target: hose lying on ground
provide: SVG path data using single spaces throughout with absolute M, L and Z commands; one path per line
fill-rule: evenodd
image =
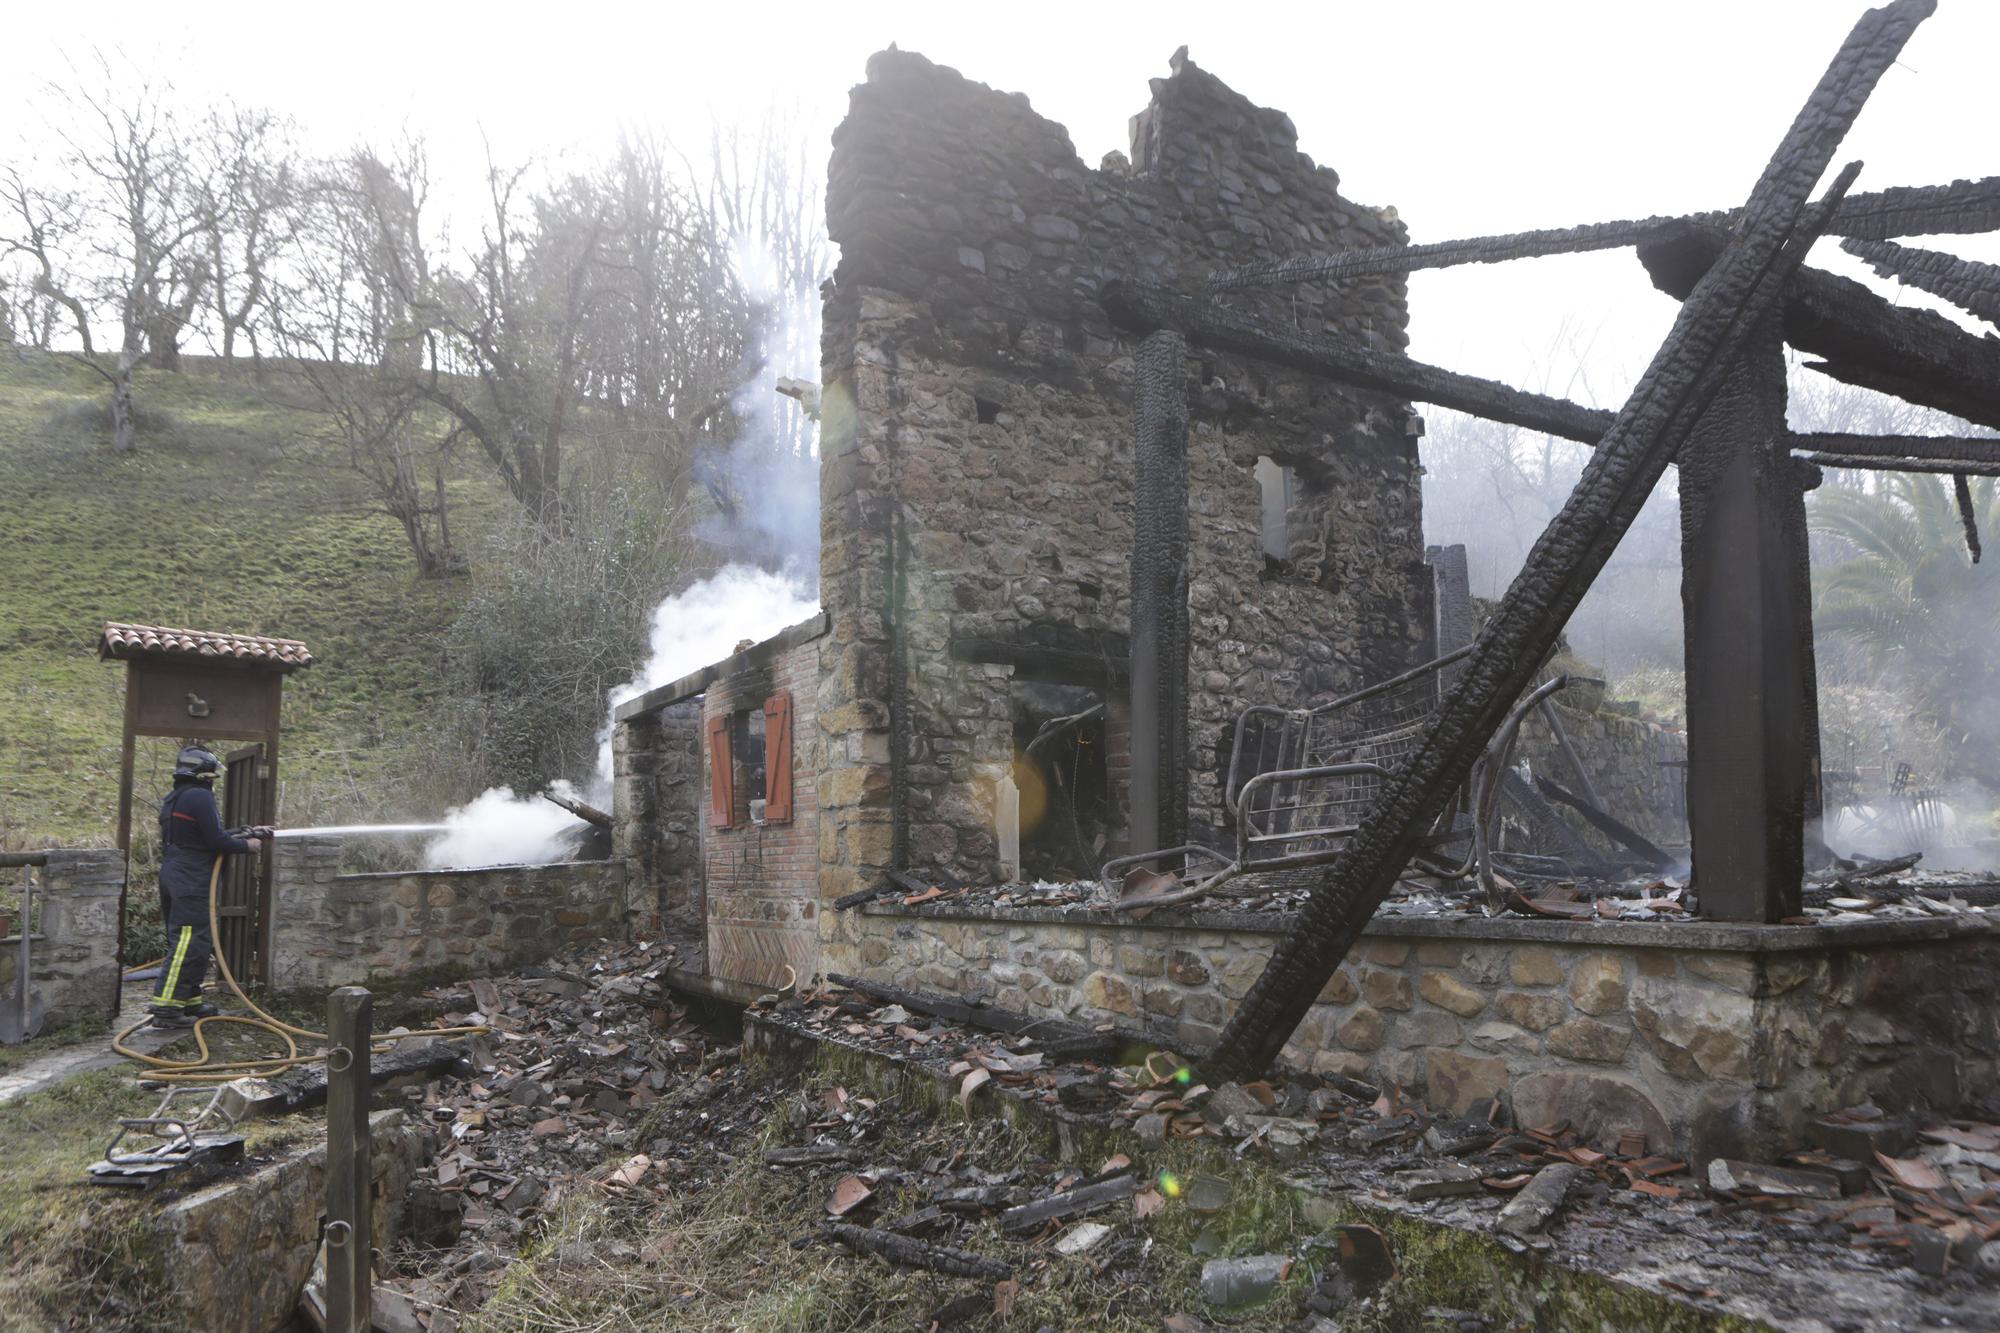
M 232 973 L 224 953 L 219 950 L 213 954 L 220 975 L 231 994 L 255 1015 L 217 1014 L 196 1019 L 192 1030 L 200 1055 L 195 1060 L 176 1060 L 143 1052 L 126 1045 L 127 1039 L 151 1021 L 146 1018 L 120 1031 L 112 1041 L 113 1051 L 148 1067 L 141 1077 L 154 1082 L 216 1082 L 239 1077 L 268 1077 L 293 1067 L 325 1060 L 327 1050 L 301 1054 L 296 1037 L 329 1042 L 329 1035 L 293 1025 L 266 1012 L 249 999 Z M 210 1023 L 243 1025 L 269 1032 L 285 1042 L 286 1055 L 215 1062 L 202 1029 Z M 427 1028 L 383 1037 L 371 1048 L 378 1054 L 388 1050 L 397 1042 L 409 1039 L 482 1034 L 491 1030 L 483 1025 L 445 1028 Z M 224 856 L 216 855 L 209 885 L 209 921 L 212 938 L 220 934 L 216 892 Z

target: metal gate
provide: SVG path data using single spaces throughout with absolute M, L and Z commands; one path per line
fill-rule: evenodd
M 226 960 L 232 976 L 245 985 L 267 981 L 264 938 L 269 918 L 270 848 L 256 855 L 226 857 L 216 900 L 218 936 L 214 944 L 219 957 Z M 270 785 L 264 745 L 259 742 L 227 755 L 222 811 L 224 826 L 233 829 L 270 823 Z

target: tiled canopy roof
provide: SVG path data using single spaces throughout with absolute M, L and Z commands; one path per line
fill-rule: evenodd
M 107 622 L 98 645 L 99 656 L 108 659 L 169 659 L 184 658 L 229 660 L 288 673 L 312 665 L 314 658 L 304 642 L 287 639 Z

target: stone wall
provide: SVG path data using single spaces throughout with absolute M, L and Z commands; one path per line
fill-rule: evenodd
M 1602 801 L 1611 814 L 1664 847 L 1685 846 L 1688 840 L 1684 792 L 1687 746 L 1684 732 L 1638 715 L 1636 707 L 1600 698 L 1602 691 L 1578 685 L 1553 697 L 1565 733 L 1580 757 Z M 1529 760 L 1535 772 L 1581 796 L 1575 772 L 1539 708 L 1524 719 L 1515 758 Z M 1569 816 L 1567 822 L 1588 840 L 1609 850 L 1611 845 L 1579 818 Z
M 1405 240 L 1395 213 L 1345 200 L 1335 173 L 1301 154 L 1289 119 L 1254 105 L 1181 56 L 1133 123 L 1132 152 L 1086 168 L 1063 129 L 1027 105 L 911 53 L 876 54 L 836 136 L 828 191 L 829 235 L 842 249 L 823 329 L 821 581 L 834 629 L 821 648 L 820 724 L 829 752 L 820 798 L 833 828 L 822 864 L 821 902 L 872 883 L 897 863 L 995 877 L 994 789 L 1015 758 L 1007 691 L 1016 675 L 1117 689 L 1130 616 L 1133 340 L 1108 324 L 1096 297 L 1120 273 L 1196 289 L 1215 266 Z M 1190 446 L 1191 802 L 1196 830 L 1219 835 L 1220 737 L 1247 702 L 1305 703 L 1417 661 L 1431 636 L 1413 421 L 1405 403 L 1206 354 L 1186 366 L 1195 419 Z M 1405 346 L 1406 303 L 1398 277 L 1231 294 L 1231 305 L 1389 350 Z M 1294 470 L 1283 561 L 1265 560 L 1258 458 Z
M 253 1173 L 197 1190 L 164 1206 L 152 1224 L 161 1271 L 171 1275 L 170 1299 L 182 1322 L 155 1318 L 152 1325 L 203 1329 L 208 1333 L 263 1333 L 297 1326 L 297 1306 L 318 1250 L 325 1202 L 325 1143 L 288 1153 Z M 388 1252 L 402 1233 L 406 1193 L 426 1154 L 422 1129 L 399 1110 L 370 1115 L 371 1237 L 374 1247 Z
M 1572 1121 L 1610 1143 L 1624 1130 L 1643 1130 L 1655 1149 L 1758 1156 L 1797 1142 L 1812 1115 L 1869 1100 L 1888 1108 L 1956 1109 L 2000 1075 L 2000 943 L 1981 926 L 1929 919 L 1814 928 L 1379 917 L 1327 986 L 1283 1054 L 1291 1065 L 1397 1085 L 1452 1113 L 1502 1095 L 1522 1125 Z M 864 975 L 956 996 L 980 992 L 989 1003 L 1038 1015 L 1135 1026 L 1186 1051 L 1205 1051 L 1264 966 L 1286 919 L 1245 914 L 1158 912 L 1141 924 L 1027 909 L 983 913 L 945 908 L 865 908 L 856 951 Z
M 275 953 L 269 975 L 275 989 L 320 989 L 378 978 L 436 971 L 463 974 L 492 972 L 542 958 L 571 943 L 617 935 L 624 927 L 626 864 L 619 860 L 500 867 L 488 869 L 339 874 L 340 844 L 329 840 L 279 839 L 274 856 Z
M 633 713 L 613 724 L 614 812 L 613 855 L 625 862 L 634 902 L 651 902 L 666 928 L 680 927 L 698 932 L 703 913 L 700 826 L 702 804 L 701 709 L 699 699 L 686 699 Z
M 822 742 L 815 719 L 818 690 L 818 644 L 811 640 L 770 655 L 746 654 L 730 662 L 700 700 L 705 735 L 708 721 L 762 712 L 770 698 L 786 692 L 791 698 L 794 751 L 792 765 L 793 808 L 789 819 L 752 819 L 751 791 L 741 754 L 735 763 L 734 804 L 727 827 L 718 824 L 703 805 L 702 833 L 707 971 L 714 976 L 763 984 L 781 985 L 788 965 L 801 980 L 818 970 L 818 871 L 820 844 L 818 792 Z M 715 778 L 706 746 L 702 751 L 702 790 L 706 793 Z M 770 737 L 766 735 L 766 767 L 770 768 Z
M 120 896 L 125 884 L 125 859 L 121 851 L 95 850 L 49 850 L 47 864 L 35 868 L 34 922 L 20 921 L 17 894 L 13 932 L 0 945 L 0 991 L 12 989 L 18 964 L 19 932 L 32 928 L 35 932 L 29 943 L 32 984 L 42 997 L 48 1027 L 115 1012 L 119 992 L 118 931 Z M 25 872 L 14 870 L 5 873 L 18 877 Z

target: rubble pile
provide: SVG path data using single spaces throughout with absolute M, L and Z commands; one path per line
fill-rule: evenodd
M 412 1190 L 413 1234 L 394 1257 L 399 1276 L 383 1289 L 392 1305 L 401 1298 L 427 1319 L 406 1326 L 448 1331 L 456 1327 L 456 1315 L 481 1306 L 517 1254 L 535 1240 L 539 1224 L 579 1191 L 591 1191 L 617 1208 L 646 1212 L 672 1191 L 699 1189 L 718 1178 L 734 1136 L 759 1124 L 764 1111 L 742 1074 L 733 1045 L 717 1048 L 658 978 L 677 958 L 674 944 L 646 941 L 622 945 L 595 944 L 515 978 L 474 980 L 428 993 L 449 1024 L 484 1024 L 492 1029 L 471 1051 L 472 1078 L 443 1078 L 405 1094 L 435 1126 L 437 1147 Z
M 1966 1120 L 1923 1124 L 1863 1105 L 1819 1120 L 1816 1147 L 1767 1164 L 1719 1159 L 1700 1172 L 1639 1132 L 1623 1132 L 1608 1142 L 1573 1125 L 1509 1125 L 1497 1100 L 1465 1116 L 1442 1115 L 1399 1093 L 1335 1075 L 1289 1074 L 1263 1081 L 1208 1087 L 1180 1058 L 1131 1035 L 1098 1028 L 1099 1056 L 1061 1056 L 1090 1042 L 1066 1031 L 985 1031 L 829 987 L 788 1000 L 772 1017 L 816 1036 L 921 1065 L 948 1081 L 962 1101 L 995 1092 L 1133 1131 L 1147 1149 L 1199 1138 L 1321 1188 L 1487 1232 L 1508 1249 L 1567 1252 L 1604 1246 L 1627 1254 L 1662 1287 L 1698 1301 L 1721 1298 L 1705 1250 L 1721 1249 L 1724 1270 L 1761 1279 L 1789 1264 L 1796 1273 L 1901 1270 L 1925 1277 L 2000 1283 L 2000 1126 Z M 993 1027 L 1011 1027 L 1012 1017 L 996 1012 Z
M 1878 864 L 1841 862 L 1808 878 L 1800 915 L 1787 924 L 1824 924 L 1869 919 L 1959 915 L 2000 916 L 2000 881 L 1989 872 L 1915 871 L 1918 856 Z M 1614 881 L 1517 869 L 1496 877 L 1510 914 L 1580 921 L 1598 920 L 1695 922 L 1695 894 L 1685 876 L 1642 875 Z M 886 899 L 902 905 L 1055 911 L 1085 917 L 1117 910 L 1139 919 L 1154 910 L 1142 901 L 1122 901 L 1097 881 L 1059 882 L 1041 881 L 988 887 L 936 884 Z M 1319 872 L 1311 869 L 1246 875 L 1209 895 L 1176 904 L 1188 911 L 1285 915 L 1301 911 Z M 1487 898 L 1474 877 L 1460 881 L 1412 873 L 1402 878 L 1377 912 L 1382 916 L 1444 916 L 1485 913 Z

